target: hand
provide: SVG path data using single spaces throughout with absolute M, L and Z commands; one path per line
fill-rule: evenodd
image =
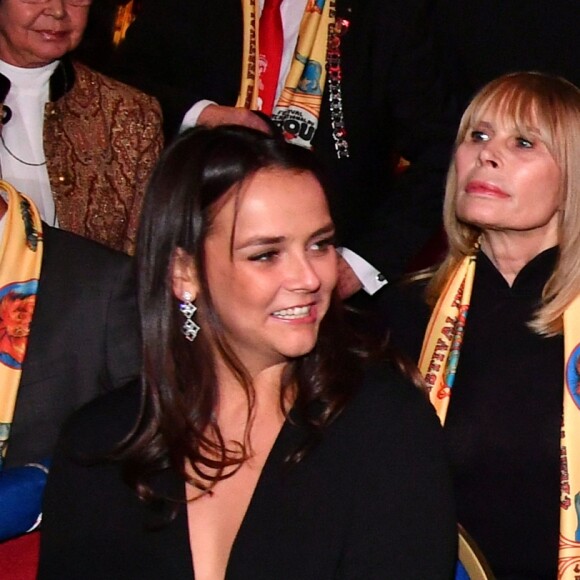
M 270 128 L 266 122 L 253 112 L 247 109 L 239 107 L 231 107 L 211 104 L 204 108 L 198 118 L 197 124 L 211 127 L 228 124 L 242 125 L 251 128 L 267 133 L 271 133 Z
M 356 293 L 362 288 L 362 284 L 350 266 L 342 256 L 338 255 L 338 279 L 337 288 L 339 295 L 343 300 L 348 298 Z

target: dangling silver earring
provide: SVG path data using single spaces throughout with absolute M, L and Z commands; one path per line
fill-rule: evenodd
M 185 321 L 182 326 L 182 332 L 188 341 L 193 342 L 197 335 L 201 327 L 192 320 L 193 316 L 197 309 L 192 300 L 192 294 L 186 291 L 183 295 L 183 300 L 178 307 L 185 317 Z

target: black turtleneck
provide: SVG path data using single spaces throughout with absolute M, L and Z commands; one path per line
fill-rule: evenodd
M 542 290 L 556 263 L 557 247 L 542 252 L 522 269 L 511 287 L 483 253 L 479 253 L 470 308 L 445 429 L 454 480 L 459 520 L 479 544 L 499 580 L 552 579 L 557 578 L 557 558 L 559 519 L 559 442 L 562 408 L 563 380 L 563 337 L 543 338 L 531 331 L 527 326 L 540 302 Z M 418 302 L 418 289 L 403 288 L 387 308 L 395 344 L 417 357 L 429 314 L 425 305 Z
M 559 442 L 562 408 L 563 380 L 563 337 L 541 338 L 526 326 L 540 302 L 542 290 L 554 267 L 558 249 L 553 248 L 540 254 L 521 270 L 511 288 L 483 252 L 479 255 L 471 302 L 460 359 L 445 427 L 456 491 L 459 519 L 479 544 L 498 578 L 544 578 L 553 580 L 557 575 L 557 558 L 559 515 Z

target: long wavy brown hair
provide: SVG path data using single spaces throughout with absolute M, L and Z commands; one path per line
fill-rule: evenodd
M 227 365 L 246 393 L 248 426 L 251 422 L 254 405 L 254 391 L 249 373 L 230 346 L 221 321 L 212 303 L 212 289 L 208 286 L 204 245 L 216 208 L 229 195 L 238 195 L 242 185 L 259 170 L 273 168 L 312 173 L 327 192 L 325 178 L 313 154 L 269 135 L 242 127 L 227 126 L 212 129 L 198 128 L 182 134 L 163 154 L 150 182 L 144 203 L 137 248 L 139 295 L 143 342 L 142 407 L 138 424 L 122 448 L 125 478 L 143 500 L 156 498 L 151 482 L 153 473 L 170 468 L 187 481 L 208 492 L 220 480 L 230 476 L 251 454 L 247 426 L 245 440 L 227 446 L 214 415 L 218 398 L 217 357 Z M 354 333 L 347 329 L 342 302 L 335 296 L 321 325 L 316 346 L 308 354 L 289 361 L 281 380 L 280 403 L 282 410 L 290 394 L 293 402 L 292 416 L 304 426 L 308 435 L 288 459 L 290 463 L 299 461 L 322 436 L 324 428 L 338 416 L 361 383 L 362 362 L 370 353 Z M 178 249 L 192 258 L 201 287 L 196 303 L 203 315 L 204 327 L 193 342 L 186 341 L 180 330 L 183 320 L 172 290 L 171 264 Z

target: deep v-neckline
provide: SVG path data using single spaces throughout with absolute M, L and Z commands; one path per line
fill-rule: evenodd
M 224 580 L 228 580 L 232 572 L 236 567 L 237 554 L 241 551 L 239 546 L 243 544 L 249 529 L 254 528 L 250 523 L 256 511 L 255 507 L 268 492 L 269 485 L 284 466 L 284 461 L 289 452 L 298 445 L 303 432 L 292 409 L 281 427 L 268 454 L 261 472 L 257 480 L 255 488 L 251 494 L 249 502 L 233 541 L 226 565 Z M 185 537 L 188 549 L 191 578 L 195 578 L 195 572 L 189 536 L 189 525 L 187 505 L 186 503 L 180 513 L 180 518 L 179 532 L 181 537 Z M 185 485 L 181 485 L 181 497 L 185 500 L 186 489 Z

